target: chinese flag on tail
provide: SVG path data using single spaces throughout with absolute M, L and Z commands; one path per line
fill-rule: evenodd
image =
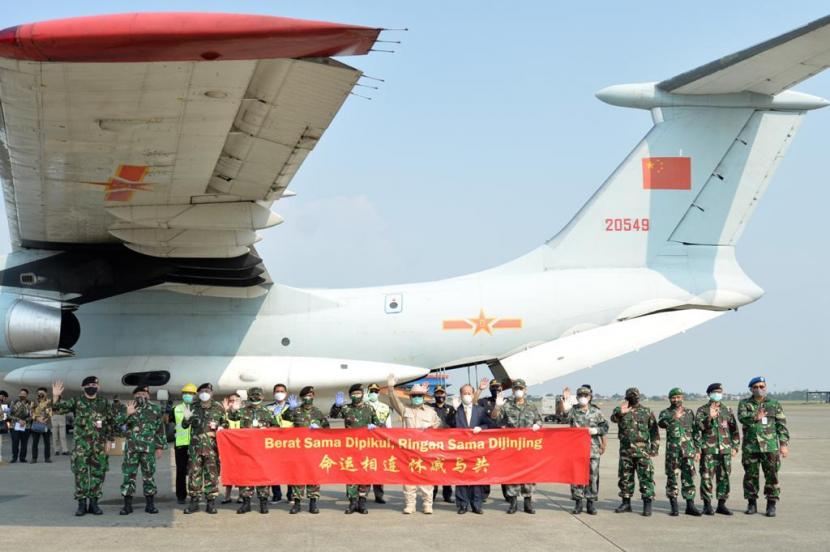
M 691 190 L 691 157 L 648 157 L 642 159 L 643 181 L 643 189 L 652 190 Z

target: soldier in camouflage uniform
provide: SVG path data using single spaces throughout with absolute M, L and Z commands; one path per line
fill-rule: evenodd
M 379 422 L 378 425 L 389 428 L 392 428 L 391 408 L 386 404 L 379 400 L 380 385 L 373 383 L 368 386 L 368 403 L 374 410 Z M 379 504 L 385 504 L 386 500 L 383 498 L 384 492 L 384 485 L 373 484 L 372 487 L 375 502 Z
M 716 512 L 725 515 L 733 515 L 726 505 L 730 490 L 731 458 L 737 454 L 741 443 L 736 419 L 732 409 L 722 404 L 723 390 L 721 383 L 713 383 L 708 386 L 707 391 L 710 401 L 698 408 L 696 414 L 696 422 L 700 435 L 701 458 L 700 462 L 701 494 L 704 504 L 703 514 L 712 515 Z M 717 509 L 712 511 L 713 479 L 717 479 L 716 495 L 718 499 Z
M 434 403 L 430 405 L 441 420 L 443 428 L 454 428 L 456 413 L 455 405 L 447 404 L 446 399 L 446 390 L 444 386 L 440 385 L 436 385 L 433 395 L 434 399 Z M 453 487 L 448 485 L 441 486 L 443 500 L 447 503 L 453 503 Z M 436 499 L 439 486 L 435 485 L 433 492 L 433 500 Z
M 227 428 L 226 406 L 212 400 L 213 386 L 209 383 L 204 383 L 197 389 L 199 401 L 191 408 L 188 404 L 185 408 L 181 427 L 191 429 L 191 439 L 189 447 L 188 478 L 188 491 L 190 502 L 183 512 L 189 514 L 199 511 L 200 498 L 203 493 L 207 502 L 205 511 L 209 514 L 217 514 L 215 500 L 218 495 L 219 461 L 216 440 L 216 433 L 221 428 Z
M 566 422 L 570 427 L 588 428 L 591 437 L 589 485 L 571 485 L 571 497 L 576 502 L 572 514 L 581 514 L 583 500 L 587 501 L 586 508 L 587 514 L 596 515 L 596 509 L 594 504 L 598 496 L 600 456 L 604 453 L 606 446 L 606 435 L 609 429 L 609 424 L 598 407 L 591 404 L 592 392 L 590 388 L 584 386 L 577 389 L 577 404 L 568 411 Z
M 743 428 L 743 439 L 742 462 L 744 469 L 743 487 L 744 495 L 748 502 L 747 514 L 755 514 L 757 510 L 757 502 L 760 480 L 759 468 L 763 470 L 765 482 L 764 493 L 767 501 L 766 512 L 767 517 L 776 517 L 776 504 L 780 495 L 780 488 L 778 482 L 778 474 L 781 464 L 781 457 L 786 458 L 789 453 L 789 432 L 786 425 L 786 417 L 780 403 L 776 400 L 767 397 L 766 383 L 764 377 L 755 377 L 748 383 L 753 397 L 739 401 L 738 418 Z
M 272 410 L 263 404 L 264 390 L 260 387 L 253 387 L 248 390 L 248 401 L 241 409 L 234 411 L 232 406 L 227 418 L 232 421 L 239 421 L 239 428 L 259 428 L 278 427 L 278 423 Z M 239 489 L 243 503 L 237 510 L 237 514 L 243 514 L 251 511 L 251 503 L 254 487 L 244 486 Z M 259 503 L 259 512 L 266 515 L 269 511 L 268 506 L 270 486 L 256 486 L 256 492 Z
M 499 394 L 496 399 L 494 408 L 491 414 L 492 419 L 497 420 L 501 427 L 514 428 L 532 428 L 534 432 L 541 429 L 543 421 L 537 407 L 526 400 L 526 385 L 524 379 L 515 379 L 512 386 L 513 396 L 505 401 L 503 394 Z M 531 514 L 535 514 L 532 501 L 533 493 L 535 489 L 535 483 L 525 483 L 508 485 L 506 490 L 509 502 L 507 514 L 513 514 L 517 511 L 519 493 L 524 499 L 524 512 Z
M 695 473 L 695 461 L 700 460 L 700 450 L 699 433 L 694 414 L 692 410 L 683 407 L 684 391 L 676 386 L 669 391 L 670 407 L 660 412 L 658 419 L 658 426 L 666 430 L 665 468 L 667 479 L 666 493 L 671 505 L 671 516 L 679 516 L 679 511 L 677 499 L 679 491 L 676 472 L 680 472 L 682 495 L 686 502 L 685 514 L 695 516 L 702 515 L 694 504 L 695 492 L 695 487 L 693 478 Z
M 622 503 L 615 509 L 615 513 L 631 512 L 631 498 L 634 493 L 634 477 L 636 472 L 643 501 L 642 516 L 650 516 L 652 512 L 652 501 L 655 493 L 654 484 L 654 471 L 652 459 L 659 452 L 659 432 L 656 420 L 651 410 L 640 403 L 640 391 L 633 387 L 626 390 L 625 400 L 612 412 L 611 421 L 618 424 L 618 433 L 620 441 L 620 455 L 618 469 L 620 495 Z
M 82 516 L 86 513 L 97 515 L 103 514 L 98 505 L 106 472 L 108 468 L 108 457 L 106 453 L 106 443 L 114 434 L 115 428 L 124 421 L 116 418 L 116 412 L 107 400 L 99 396 L 99 382 L 96 376 L 88 376 L 82 382 L 83 393 L 82 397 L 60 400 L 64 389 L 63 383 L 59 381 L 52 385 L 53 399 L 53 411 L 59 414 L 74 413 L 74 447 L 71 458 L 71 468 L 75 478 L 75 497 L 79 503 L 75 516 Z
M 335 402 L 330 411 L 330 418 L 344 418 L 345 428 L 367 428 L 373 431 L 380 422 L 373 407 L 363 400 L 364 396 L 362 384 L 354 384 L 349 388 L 350 404 L 346 405 L 343 392 L 337 392 Z M 366 499 L 371 485 L 359 485 L 351 484 L 346 486 L 346 493 L 350 503 L 344 513 L 351 514 L 356 511 L 362 514 L 369 514 L 366 505 Z
M 152 514 L 159 513 L 153 501 L 158 490 L 155 483 L 156 461 L 161 455 L 161 451 L 166 448 L 166 436 L 162 410 L 160 406 L 149 402 L 150 395 L 148 386 L 137 386 L 133 392 L 134 401 L 129 401 L 126 405 L 126 444 L 122 467 L 123 481 L 120 489 L 124 502 L 120 515 L 127 515 L 133 512 L 132 499 L 136 489 L 136 478 L 140 467 L 142 473 L 143 491 L 145 499 L 145 512 Z
M 328 419 L 313 403 L 315 394 L 313 386 L 306 386 L 300 391 L 301 404 L 292 411 L 294 427 L 305 427 L 313 429 L 330 427 Z M 294 485 L 292 489 L 293 503 L 289 513 L 296 514 L 301 511 L 301 500 L 304 494 L 309 498 L 309 512 L 313 514 L 319 514 L 317 503 L 320 495 L 320 485 Z
M 502 383 L 496 379 L 491 379 L 488 383 L 485 377 L 480 383 L 477 392 L 477 397 L 483 391 L 489 387 L 490 396 L 478 398 L 477 404 L 485 409 L 488 416 L 490 417 L 495 406 L 495 402 L 498 395 L 503 390 Z M 506 502 L 510 502 L 507 496 L 507 485 L 501 485 L 503 497 Z M 487 484 L 484 488 L 484 498 L 487 499 L 490 494 L 491 486 Z M 495 419 L 492 428 L 500 427 Z

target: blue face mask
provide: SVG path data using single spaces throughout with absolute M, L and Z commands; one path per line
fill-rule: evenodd
M 722 399 L 722 393 L 714 392 L 709 395 L 710 399 L 715 402 L 720 402 Z
M 193 395 L 188 394 L 184 394 L 186 395 L 183 395 L 182 399 L 184 403 L 191 404 L 193 401 Z
M 378 393 L 377 393 L 372 392 L 368 393 L 368 400 L 371 402 L 377 402 L 379 397 L 378 394 Z
M 411 399 L 412 404 L 415 406 L 419 406 L 423 404 L 424 402 L 424 397 L 422 396 L 413 396 Z

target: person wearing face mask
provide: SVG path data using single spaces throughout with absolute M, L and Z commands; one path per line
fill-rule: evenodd
M 293 427 L 291 408 L 288 400 L 287 387 L 281 383 L 277 383 L 272 389 L 274 401 L 265 406 L 272 411 L 276 424 L 276 427 L 285 428 Z M 271 504 L 278 504 L 282 499 L 282 490 L 280 485 L 271 485 Z M 287 485 L 287 498 L 288 502 L 292 502 L 292 494 L 291 487 Z
M 347 429 L 354 428 L 367 428 L 372 431 L 380 424 L 375 411 L 368 403 L 363 400 L 364 394 L 362 385 L 358 383 L 351 386 L 349 390 L 349 404 L 345 404 L 345 398 L 342 392 L 337 393 L 334 405 L 330 408 L 330 417 L 344 419 L 344 424 Z M 346 514 L 352 514 L 356 511 L 362 514 L 367 514 L 366 501 L 370 485 L 359 485 L 351 484 L 346 486 L 346 493 L 349 503 L 345 511 Z
M 2 464 L 2 451 L 4 446 L 3 441 L 4 435 L 8 433 L 9 427 L 9 421 L 10 407 L 8 403 L 9 394 L 4 390 L 0 390 L 0 464 Z
M 300 394 L 301 404 L 292 410 L 292 415 L 294 427 L 306 427 L 312 429 L 329 428 L 330 424 L 326 416 L 313 404 L 315 395 L 314 389 L 311 385 L 302 388 Z M 320 495 L 320 485 L 296 485 L 292 487 L 293 503 L 289 513 L 296 514 L 301 511 L 301 500 L 304 494 L 309 500 L 309 512 L 313 514 L 319 514 L 319 509 L 317 505 Z
M 427 390 L 426 386 L 421 384 L 413 385 L 410 390 L 410 405 L 406 406 L 397 395 L 394 388 L 397 382 L 395 375 L 390 373 L 387 379 L 387 386 L 391 405 L 401 418 L 405 428 L 414 429 L 439 428 L 442 423 L 434 409 L 426 405 L 424 401 Z M 405 505 L 403 514 L 413 514 L 416 510 L 417 494 L 420 494 L 423 502 L 423 514 L 433 514 L 433 485 L 403 485 Z
M 228 399 L 230 408 L 226 408 L 226 417 L 229 429 L 237 429 L 241 427 L 241 423 L 239 418 L 231 418 L 230 414 L 232 410 L 239 410 L 241 407 L 241 396 L 237 393 L 230 393 L 227 398 Z M 224 485 L 224 497 L 221 501 L 221 504 L 227 504 L 233 502 L 231 497 L 233 486 L 231 485 Z M 243 503 L 243 499 L 241 494 L 241 489 L 238 489 L 240 494 L 237 500 L 238 503 Z
M 442 422 L 442 427 L 446 428 L 450 428 L 454 427 L 456 410 L 454 406 L 446 402 L 446 391 L 443 386 L 437 385 L 433 394 L 434 399 L 434 403 L 431 405 L 435 410 Z M 453 490 L 452 486 L 442 485 L 442 496 L 445 503 L 453 503 Z M 437 496 L 438 486 L 435 486 L 433 492 L 433 501 Z
M 695 462 L 700 460 L 700 437 L 693 410 L 683 407 L 684 391 L 676 386 L 669 391 L 670 406 L 659 413 L 658 420 L 658 426 L 666 430 L 665 472 L 667 477 L 666 492 L 670 502 L 671 509 L 670 516 L 679 516 L 679 509 L 677 499 L 679 492 L 677 474 L 679 470 L 683 498 L 686 502 L 685 514 L 695 516 L 702 515 L 694 504 L 695 494 L 694 476 L 695 472 Z
M 655 493 L 654 484 L 654 471 L 652 458 L 658 455 L 659 447 L 659 430 L 655 417 L 649 408 L 642 405 L 640 401 L 640 391 L 633 387 L 626 390 L 625 399 L 620 406 L 615 407 L 610 421 L 618 424 L 618 433 L 620 441 L 618 473 L 621 504 L 615 509 L 615 513 L 631 512 L 631 498 L 634 494 L 636 473 L 643 502 L 642 516 L 652 516 L 652 501 Z
M 778 475 L 781 465 L 781 458 L 786 458 L 789 453 L 789 433 L 783 408 L 778 401 L 767 396 L 767 387 L 765 378 L 760 376 L 751 379 L 749 383 L 751 397 L 741 400 L 738 407 L 738 418 L 743 428 L 742 464 L 744 469 L 743 488 L 744 496 L 748 503 L 746 514 L 751 515 L 757 513 L 757 501 L 759 493 L 760 476 L 759 471 L 763 471 L 765 480 L 764 493 L 766 500 L 766 517 L 776 517 L 776 504 L 780 495 Z
M 230 403 L 227 399 L 224 406 L 213 399 L 213 386 L 209 383 L 202 383 L 197 390 L 198 401 L 193 406 L 185 405 L 182 427 L 191 429 L 191 440 L 189 448 L 188 487 L 190 501 L 183 513 L 190 514 L 199 511 L 200 497 L 204 495 L 206 502 L 206 513 L 217 514 L 215 500 L 219 493 L 218 487 L 219 479 L 218 451 L 216 441 L 216 434 L 219 429 L 229 427 L 225 412 Z
M 37 398 L 33 405 L 32 412 L 31 434 L 32 438 L 32 463 L 37 463 L 39 448 L 39 443 L 42 437 L 44 448 L 44 461 L 51 464 L 51 440 L 52 434 L 51 430 L 52 406 L 51 400 L 47 397 L 47 389 L 41 386 L 37 391 Z
M 18 394 L 18 399 L 11 402 L 10 408 L 9 419 L 11 431 L 12 454 L 11 464 L 16 462 L 27 463 L 26 459 L 32 419 L 33 404 L 28 398 L 29 390 L 25 388 L 21 388 Z
M 566 423 L 571 427 L 588 428 L 591 439 L 589 485 L 571 485 L 571 496 L 575 503 L 572 513 L 576 515 L 581 513 L 583 500 L 586 500 L 586 510 L 589 515 L 596 515 L 595 503 L 598 497 L 600 456 L 606 451 L 606 435 L 609 429 L 609 424 L 598 407 L 591 404 L 592 390 L 584 386 L 577 389 L 576 398 L 576 405 L 569 409 L 566 418 Z
M 696 422 L 700 435 L 701 456 L 699 465 L 700 473 L 700 492 L 704 505 L 703 513 L 708 516 L 717 513 L 725 515 L 733 515 L 726 505 L 730 492 L 731 459 L 737 454 L 741 444 L 736 418 L 731 408 L 722 403 L 723 395 L 723 386 L 719 383 L 711 383 L 706 390 L 709 401 L 696 410 Z M 718 501 L 717 510 L 712 509 L 713 483 L 717 480 L 716 494 Z
M 543 420 L 536 406 L 528 401 L 526 395 L 526 382 L 522 379 L 517 379 L 512 382 L 513 396 L 509 399 L 505 399 L 502 393 L 497 396 L 495 407 L 491 413 L 491 418 L 497 421 L 499 427 L 516 428 L 531 428 L 534 432 L 542 428 Z M 521 484 L 510 484 L 506 486 L 506 493 L 509 501 L 508 514 L 515 514 L 518 508 L 518 498 L 520 494 L 524 500 L 524 512 L 530 514 L 536 514 L 533 505 L 533 495 L 536 483 L 523 483 Z
M 248 390 L 248 402 L 240 409 L 237 402 L 229 403 L 228 419 L 232 422 L 239 422 L 239 427 L 244 429 L 249 428 L 261 429 L 278 426 L 272 410 L 263 403 L 264 390 L 260 387 L 253 387 Z M 237 510 L 237 514 L 243 514 L 251 511 L 251 503 L 254 487 L 247 486 L 239 488 L 242 504 Z M 256 486 L 256 492 L 259 503 L 259 514 L 268 514 L 269 486 Z
M 59 380 L 52 385 L 53 411 L 61 414 L 74 413 L 74 447 L 71 458 L 71 466 L 75 479 L 75 497 L 78 502 L 78 508 L 74 515 L 82 516 L 88 513 L 99 516 L 103 513 L 98 505 L 106 473 L 109 465 L 106 453 L 106 444 L 120 424 L 116 417 L 116 411 L 106 399 L 100 396 L 100 386 L 98 378 L 94 376 L 88 376 L 82 382 L 83 395 L 79 397 L 61 400 L 65 385 Z
M 491 379 L 488 383 L 485 378 L 480 382 L 478 390 L 479 393 L 489 388 L 490 397 L 482 397 L 477 400 L 478 405 L 485 409 L 488 416 L 491 416 L 492 412 L 495 407 L 496 399 L 503 389 L 502 384 L 498 379 Z M 491 488 L 489 484 L 484 487 L 484 498 L 487 499 L 489 497 Z M 506 502 L 509 502 L 506 491 L 507 485 L 501 485 L 503 497 Z M 498 420 L 494 420 L 490 427 L 498 427 Z
M 466 384 L 460 388 L 460 403 L 455 412 L 454 428 L 469 429 L 476 435 L 483 429 L 493 428 L 494 422 L 484 408 L 474 403 L 474 388 L 470 384 Z M 484 485 L 456 485 L 455 490 L 455 500 L 458 514 L 465 514 L 469 510 L 476 514 L 483 514 Z
M 145 498 L 145 513 L 158 514 L 154 499 L 157 492 L 157 487 L 155 482 L 156 462 L 161 456 L 162 450 L 166 449 L 166 437 L 162 410 L 160 406 L 150 402 L 150 394 L 148 386 L 137 386 L 133 392 L 133 400 L 127 402 L 125 412 L 126 436 L 125 451 L 121 469 L 123 477 L 121 492 L 124 503 L 119 515 L 127 515 L 133 512 L 132 501 L 136 488 L 136 479 L 140 468 L 142 474 L 143 494 Z
M 182 402 L 178 404 L 173 408 L 173 412 L 175 427 L 175 457 L 176 471 L 175 482 L 177 502 L 185 505 L 187 497 L 187 477 L 189 453 L 189 448 L 191 440 L 191 430 L 182 426 L 184 416 L 185 408 L 193 404 L 197 391 L 196 385 L 192 383 L 188 383 L 181 388 L 182 398 Z
M 380 385 L 374 383 L 369 385 L 367 389 L 368 393 L 367 397 L 368 403 L 374 410 L 380 425 L 388 428 L 392 427 L 391 407 L 379 400 Z M 385 504 L 386 500 L 383 498 L 384 492 L 384 485 L 373 484 L 372 488 L 375 502 L 379 504 Z

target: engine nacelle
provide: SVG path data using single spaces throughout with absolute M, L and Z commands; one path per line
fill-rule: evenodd
M 4 322 L 0 347 L 0 355 L 7 357 L 38 358 L 48 358 L 72 355 L 72 348 L 80 337 L 80 325 L 73 311 L 75 306 L 65 306 L 58 302 L 21 297 L 4 293 L 0 298 L 0 313 Z

